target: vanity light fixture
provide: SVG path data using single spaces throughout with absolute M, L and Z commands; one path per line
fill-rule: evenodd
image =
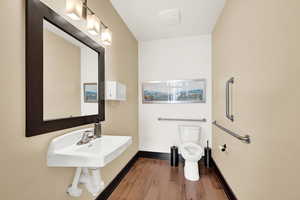
M 101 39 L 103 43 L 104 44 L 110 46 L 112 42 L 112 33 L 108 27 L 102 22 L 88 6 L 87 4 L 87 0 L 82 0 L 84 1 L 78 0 L 66 0 L 66 13 L 71 19 L 75 20 L 79 20 L 83 19 L 86 20 L 86 24 L 87 30 L 90 34 L 95 36 L 100 34 Z M 100 26 L 104 26 L 103 30 L 100 30 L 103 28 Z
M 82 16 L 83 2 L 80 0 L 66 0 L 66 13 L 71 19 L 76 20 L 80 20 Z
M 108 27 L 105 27 L 102 31 L 101 35 L 101 39 L 104 44 L 110 46 L 112 43 L 112 33 Z
M 87 28 L 88 32 L 92 35 L 98 35 L 100 32 L 100 21 L 98 17 L 94 14 L 88 14 L 87 17 Z

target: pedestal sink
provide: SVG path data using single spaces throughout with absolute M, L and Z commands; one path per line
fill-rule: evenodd
M 116 158 L 125 151 L 132 142 L 132 136 L 114 136 L 104 135 L 100 138 L 94 139 L 87 144 L 79 145 L 77 143 L 81 138 L 82 134 L 86 131 L 91 131 L 94 129 L 90 128 L 91 129 L 83 129 L 71 132 L 64 135 L 58 137 L 52 140 L 49 146 L 47 158 L 47 163 L 49 167 L 73 167 L 77 168 L 73 181 L 72 185 L 68 188 L 67 192 L 72 196 L 80 196 L 82 191 L 78 188 L 78 184 L 85 184 L 87 189 L 94 195 L 97 195 L 100 191 L 103 188 L 104 184 L 101 178 L 100 169 L 110 162 Z

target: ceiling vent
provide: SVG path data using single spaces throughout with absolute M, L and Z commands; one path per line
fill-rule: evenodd
M 162 24 L 167 25 L 177 25 L 181 23 L 181 14 L 179 9 L 167 9 L 169 10 L 164 10 L 160 12 L 159 13 L 159 17 Z

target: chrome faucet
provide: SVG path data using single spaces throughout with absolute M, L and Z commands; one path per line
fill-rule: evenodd
M 88 130 L 84 132 L 83 133 L 81 138 L 77 143 L 77 145 L 81 145 L 86 144 L 95 139 L 100 138 L 101 138 L 102 134 L 101 128 L 101 124 L 99 123 L 95 123 L 94 126 L 94 131 L 90 130 Z
M 95 138 L 93 132 L 89 130 L 88 130 L 84 132 L 83 132 L 82 136 L 80 140 L 80 141 L 77 142 L 77 145 L 81 145 L 89 143 L 89 142 Z

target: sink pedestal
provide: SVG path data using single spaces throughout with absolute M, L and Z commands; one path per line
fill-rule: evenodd
M 73 180 L 72 185 L 67 189 L 67 193 L 71 196 L 78 197 L 81 195 L 82 191 L 83 190 L 78 187 L 79 184 L 84 184 L 86 188 L 93 196 L 97 196 L 97 195 L 104 187 L 104 183 L 102 180 L 100 172 L 100 168 L 89 168 L 83 167 L 85 168 L 77 167 L 76 170 Z M 89 171 L 90 169 L 91 173 Z

